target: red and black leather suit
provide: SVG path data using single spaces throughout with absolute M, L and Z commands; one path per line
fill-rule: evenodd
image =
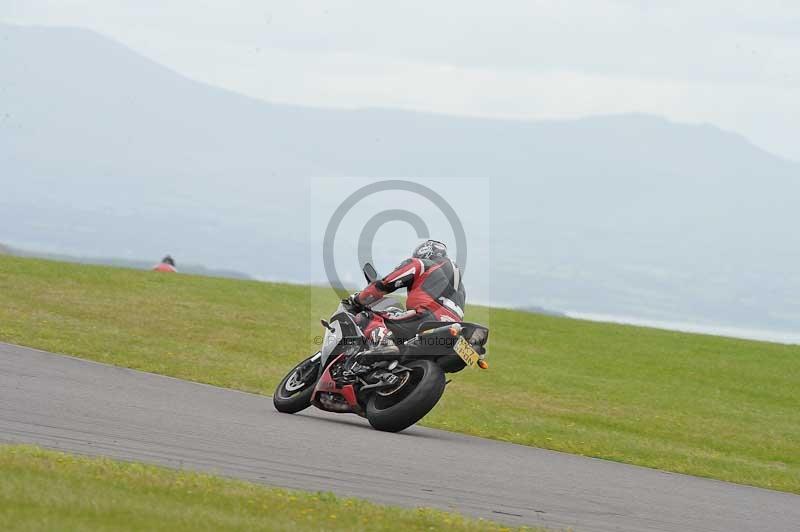
M 362 305 L 369 305 L 377 301 L 387 294 L 406 287 L 408 294 L 406 305 L 407 311 L 400 314 L 390 314 L 368 311 L 357 314 L 356 320 L 367 338 L 374 344 L 380 343 L 389 335 L 397 344 L 401 344 L 415 335 L 420 324 L 429 321 L 462 321 L 466 296 L 459 269 L 455 263 L 448 258 L 433 259 L 410 258 L 401 263 L 396 269 L 381 279 L 371 283 L 362 291 L 354 295 L 355 301 Z

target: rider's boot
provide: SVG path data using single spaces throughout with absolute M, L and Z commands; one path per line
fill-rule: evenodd
M 399 354 L 399 348 L 394 341 L 392 333 L 385 328 L 379 327 L 372 331 L 367 342 L 367 350 L 356 354 L 347 362 L 347 366 L 344 372 L 349 376 L 362 375 L 376 368 L 375 363 L 380 361 L 396 359 Z
M 350 362 L 350 366 L 346 371 L 352 375 L 357 375 L 365 373 L 375 368 L 375 363 L 380 361 L 396 359 L 399 354 L 399 347 L 396 345 L 390 332 L 385 330 L 371 335 L 368 341 L 368 348 L 363 352 L 355 354 Z
M 365 351 L 357 355 L 358 360 L 369 363 L 381 360 L 386 360 L 396 358 L 399 354 L 399 348 L 394 341 L 391 331 L 382 328 L 374 330 L 370 338 L 369 343 L 370 347 Z

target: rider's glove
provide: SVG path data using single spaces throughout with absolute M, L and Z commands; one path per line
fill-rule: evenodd
M 359 303 L 358 299 L 359 291 L 353 294 L 342 300 L 342 303 L 347 306 L 358 308 L 362 308 L 364 306 Z

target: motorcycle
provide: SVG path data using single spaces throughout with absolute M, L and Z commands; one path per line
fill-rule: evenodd
M 487 327 L 469 322 L 429 321 L 420 325 L 415 336 L 399 345 L 399 353 L 383 359 L 374 360 L 366 355 L 363 360 L 358 355 L 368 350 L 368 344 L 360 327 L 356 324 L 355 315 L 366 308 L 353 306 L 345 300 L 341 302 L 329 321 L 320 320 L 325 330 L 321 350 L 299 363 L 280 382 L 273 396 L 274 407 L 281 413 L 296 413 L 312 406 L 329 412 L 353 413 L 366 418 L 373 428 L 383 431 L 397 432 L 412 426 L 429 413 L 442 396 L 446 385 L 445 374 L 458 372 L 468 367 L 487 369 L 486 352 L 489 331 Z M 365 309 L 388 317 L 399 309 L 399 303 L 392 298 L 385 297 Z M 378 274 L 368 262 L 362 270 L 368 282 L 376 281 Z M 360 371 L 352 371 L 357 362 Z

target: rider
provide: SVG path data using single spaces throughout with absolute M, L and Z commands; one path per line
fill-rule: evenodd
M 427 240 L 416 247 L 411 258 L 404 261 L 393 271 L 384 277 L 369 284 L 364 290 L 355 293 L 344 301 L 356 307 L 363 308 L 379 300 L 385 295 L 400 288 L 406 288 L 408 293 L 406 306 L 407 310 L 388 314 L 365 310 L 356 314 L 356 322 L 363 331 L 371 348 L 362 355 L 387 356 L 396 355 L 399 351 L 398 345 L 414 337 L 420 324 L 429 321 L 446 321 L 455 322 L 463 320 L 464 308 L 466 296 L 459 268 L 447 255 L 447 248 L 444 243 L 434 240 Z
M 166 255 L 161 261 L 160 263 L 153 267 L 153 271 L 172 273 L 177 273 L 176 265 L 174 259 L 170 255 Z

